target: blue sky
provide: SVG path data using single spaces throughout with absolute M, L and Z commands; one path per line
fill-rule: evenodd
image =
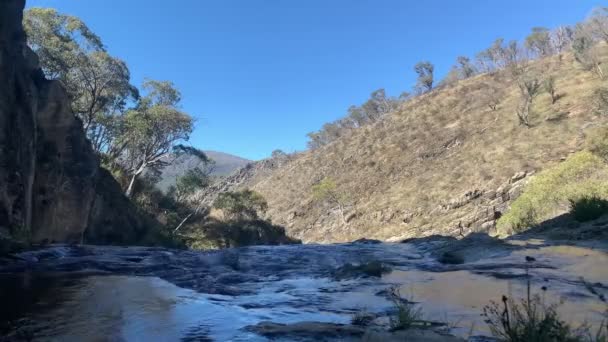
M 306 134 L 343 115 L 349 105 L 362 103 L 374 89 L 383 87 L 393 96 L 413 87 L 416 78 L 412 68 L 417 61 L 425 59 L 435 63 L 437 75 L 444 75 L 458 55 L 472 55 L 490 45 L 494 38 L 523 39 L 533 26 L 553 27 L 582 20 L 599 1 L 577 0 L 417 0 L 162 0 L 28 0 L 28 6 L 53 7 L 62 12 L 80 17 L 102 38 L 110 53 L 125 60 L 130 68 L 134 85 L 139 85 L 145 77 L 173 81 L 183 93 L 183 109 L 197 118 L 197 125 L 190 143 L 196 147 L 226 152 L 252 159 L 264 158 L 277 148 L 288 152 L 305 149 Z

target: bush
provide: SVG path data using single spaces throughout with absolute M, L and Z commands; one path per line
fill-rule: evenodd
M 598 197 L 593 196 L 589 197 L 585 197 L 575 200 L 571 200 L 571 213 L 576 220 L 580 222 L 584 222 L 594 220 L 600 217 L 605 214 L 608 214 L 608 201 Z
M 251 190 L 242 190 L 244 191 L 232 192 L 227 192 L 219 194 L 213 205 L 214 208 L 222 211 L 226 219 L 235 221 L 244 220 L 256 220 L 265 213 L 268 207 L 267 203 L 263 196 L 256 192 Z
M 523 300 L 519 303 L 513 300 L 503 296 L 501 304 L 494 302 L 484 308 L 483 313 L 485 320 L 494 336 L 502 340 L 510 342 L 572 342 L 583 341 L 581 336 L 575 332 L 567 323 L 561 320 L 557 313 L 555 305 L 545 305 L 539 296 L 537 295 L 530 298 Z
M 188 246 L 193 249 L 204 249 L 227 248 L 255 245 L 272 245 L 295 244 L 301 243 L 299 240 L 293 239 L 287 236 L 283 227 L 271 224 L 270 222 L 262 220 L 254 220 L 250 221 L 230 221 L 226 222 L 218 221 L 210 221 L 185 238 L 189 239 Z
M 593 153 L 598 156 L 608 161 L 608 126 L 594 129 L 588 135 L 586 139 L 586 148 Z
M 521 232 L 537 224 L 562 212 L 568 211 L 570 202 L 587 197 L 593 197 L 608 199 L 608 164 L 601 158 L 588 151 L 582 151 L 573 155 L 563 162 L 538 174 L 526 186 L 521 196 L 512 203 L 509 211 L 498 220 L 497 225 L 500 230 L 507 231 Z
M 592 96 L 591 100 L 592 104 L 595 108 L 595 112 L 599 115 L 608 115 L 608 89 L 603 87 L 595 90 Z

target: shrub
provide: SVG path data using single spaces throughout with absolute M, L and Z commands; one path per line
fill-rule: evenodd
M 588 135 L 585 142 L 587 149 L 596 155 L 608 161 L 608 126 L 597 128 L 592 130 Z
M 251 190 L 242 190 L 244 191 L 232 192 L 227 192 L 219 194 L 213 205 L 214 209 L 221 209 L 227 219 L 236 221 L 243 220 L 256 220 L 265 213 L 268 207 L 266 200 L 258 193 Z
M 484 308 L 483 313 L 485 320 L 494 336 L 502 340 L 510 342 L 552 342 L 556 341 L 565 342 L 571 342 L 582 341 L 581 336 L 576 333 L 567 323 L 561 320 L 556 310 L 556 305 L 545 305 L 540 296 L 536 295 L 519 303 L 503 295 L 501 304 L 494 302 Z
M 595 89 L 592 95 L 591 101 L 596 113 L 600 115 L 608 115 L 608 88 L 603 87 Z
M 573 155 L 563 162 L 538 174 L 526 186 L 521 196 L 512 203 L 509 211 L 498 220 L 497 225 L 500 230 L 520 232 L 533 226 L 561 212 L 567 211 L 571 200 L 576 200 L 586 197 L 596 197 L 608 200 L 608 166 L 604 160 L 588 151 L 582 151 Z
M 584 197 L 576 200 L 570 200 L 571 206 L 571 213 L 576 220 L 580 222 L 584 222 L 594 220 L 608 213 L 608 201 L 604 199 L 594 196 Z
M 301 243 L 299 240 L 293 239 L 286 235 L 284 228 L 263 220 L 237 221 L 230 221 L 226 222 L 211 220 L 187 235 L 188 245 L 191 249 L 210 249 L 240 247 L 254 245 L 272 245 L 295 244 Z

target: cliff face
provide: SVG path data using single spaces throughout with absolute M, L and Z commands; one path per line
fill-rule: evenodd
M 71 112 L 67 95 L 59 82 L 46 80 L 39 66 L 37 56 L 26 46 L 26 37 L 22 27 L 23 0 L 0 0 L 0 233 L 9 234 L 14 237 L 29 238 L 33 241 L 82 242 L 86 239 L 89 243 L 110 242 L 105 237 L 111 235 L 113 230 L 122 231 L 141 228 L 142 224 L 130 202 L 123 197 L 116 183 L 104 176 L 96 156 L 87 140 L 80 121 Z M 134 238 L 134 233 L 115 242 L 125 243 Z M 112 203 L 120 203 L 121 207 L 113 207 Z

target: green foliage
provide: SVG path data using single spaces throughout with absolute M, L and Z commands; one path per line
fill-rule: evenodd
M 582 151 L 571 156 L 565 161 L 536 175 L 525 188 L 521 196 L 512 203 L 509 211 L 498 220 L 497 224 L 498 228 L 504 231 L 512 230 L 516 232 L 521 232 L 559 213 L 567 210 L 571 200 L 577 200 L 581 198 L 592 196 L 608 200 L 608 165 L 599 157 L 587 151 Z
M 225 222 L 212 220 L 199 227 L 186 236 L 188 246 L 193 249 L 211 249 L 239 247 L 253 245 L 270 245 L 293 244 L 301 243 L 300 241 L 290 238 L 286 235 L 283 227 L 274 225 L 266 220 L 256 220 L 231 221 Z
M 194 156 L 198 158 L 199 160 L 207 165 L 213 164 L 213 162 L 203 151 L 191 146 L 187 146 L 182 144 L 178 144 L 173 147 L 173 154 L 178 157 L 185 155 Z
M 547 28 L 541 27 L 534 27 L 531 34 L 526 38 L 525 43 L 526 47 L 539 57 L 545 57 L 550 56 L 553 52 L 553 48 L 551 43 L 551 39 L 550 32 Z
M 44 71 L 47 76 L 54 79 L 59 79 L 63 77 L 76 65 L 80 62 L 79 58 L 85 53 L 95 51 L 104 51 L 104 47 L 99 37 L 88 28 L 86 24 L 76 17 L 60 14 L 54 9 L 48 8 L 32 8 L 24 11 L 23 25 L 28 37 L 28 43 L 37 54 Z
M 332 208 L 335 208 L 339 211 L 341 218 L 343 224 L 347 225 L 346 214 L 346 210 L 350 203 L 349 197 L 343 192 L 339 190 L 335 182 L 330 178 L 324 178 L 324 179 L 312 187 L 312 193 L 314 201 L 328 205 Z
M 95 150 L 101 153 L 108 153 L 111 149 L 114 140 L 120 131 L 120 122 L 121 114 L 129 98 L 137 98 L 138 92 L 130 83 L 130 73 L 125 63 L 121 60 L 113 57 L 108 54 L 99 37 L 92 32 L 81 20 L 76 17 L 60 14 L 53 9 L 31 8 L 24 13 L 24 27 L 28 37 L 28 43 L 38 55 L 41 66 L 47 77 L 59 80 L 67 91 L 73 112 L 81 119 L 85 131 Z
M 236 221 L 247 220 L 257 220 L 259 216 L 265 214 L 268 207 L 267 203 L 263 196 L 256 192 L 251 190 L 242 190 L 244 191 L 220 193 L 212 206 L 216 209 L 222 210 L 224 216 L 230 220 Z
M 515 301 L 503 296 L 501 304 L 494 302 L 484 308 L 484 316 L 488 324 L 493 335 L 505 341 L 512 342 L 575 342 L 582 341 L 581 336 L 575 332 L 570 326 L 559 317 L 555 305 L 545 305 L 540 296 L 536 296 L 523 300 L 519 304 Z
M 350 131 L 378 121 L 383 116 L 395 110 L 402 101 L 406 100 L 406 98 L 401 98 L 397 99 L 392 97 L 387 96 L 384 89 L 378 89 L 371 93 L 369 99 L 360 106 L 349 106 L 346 116 L 336 121 L 324 124 L 321 130 L 307 134 L 309 139 L 308 144 L 309 148 L 314 149 L 328 144 L 336 140 Z
M 334 200 L 338 197 L 337 192 L 337 186 L 334 181 L 330 178 L 324 178 L 322 181 L 312 186 L 312 190 L 313 198 L 316 200 Z
M 584 222 L 594 220 L 608 213 L 608 200 L 604 199 L 594 196 L 586 196 L 584 197 L 570 200 L 571 206 L 571 213 L 576 220 L 580 222 Z
M 209 174 L 198 167 L 187 170 L 184 175 L 177 178 L 175 188 L 177 197 L 180 198 L 190 195 L 199 190 L 209 185 L 210 181 Z
M 132 177 L 126 192 L 129 197 L 132 193 L 134 180 L 147 169 L 159 169 L 167 165 L 166 158 L 173 149 L 177 146 L 180 141 L 187 141 L 193 128 L 193 120 L 191 116 L 181 111 L 177 108 L 180 97 L 179 93 L 170 82 L 145 80 L 144 87 L 148 92 L 145 97 L 141 98 L 136 108 L 128 111 L 124 117 L 124 132 L 119 139 L 119 143 L 122 148 L 121 161 Z
M 585 147 L 594 154 L 608 161 L 608 126 L 592 129 L 588 135 L 585 142 Z
M 416 304 L 402 297 L 398 287 L 392 287 L 389 292 L 389 298 L 393 304 L 396 310 L 395 316 L 390 317 L 390 324 L 391 330 L 404 330 L 410 328 L 421 321 L 423 316 L 422 311 Z

